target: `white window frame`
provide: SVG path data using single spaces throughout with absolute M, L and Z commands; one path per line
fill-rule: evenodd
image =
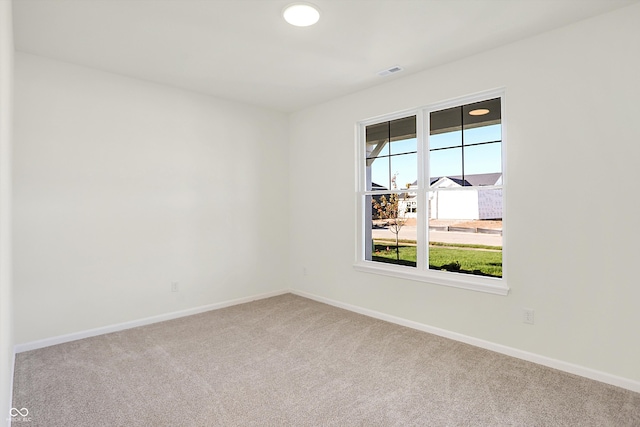
M 505 90 L 502 88 L 444 101 L 413 109 L 401 111 L 360 121 L 356 124 L 356 155 L 357 159 L 356 198 L 357 227 L 356 236 L 356 260 L 353 268 L 359 271 L 453 287 L 501 295 L 507 295 L 509 291 L 507 284 L 507 265 L 505 261 L 506 224 L 507 181 L 506 176 L 506 146 L 507 142 L 505 112 Z M 485 277 L 468 274 L 429 269 L 426 254 L 428 249 L 427 198 L 429 174 L 429 155 L 428 146 L 430 113 L 436 111 L 486 100 L 499 97 L 501 101 L 502 153 L 502 177 L 503 225 L 502 278 Z M 416 267 L 365 260 L 365 240 L 367 236 L 365 213 L 371 206 L 365 206 L 367 192 L 366 168 L 364 160 L 366 156 L 366 126 L 403 118 L 416 115 L 416 130 L 418 165 L 417 218 L 417 263 Z

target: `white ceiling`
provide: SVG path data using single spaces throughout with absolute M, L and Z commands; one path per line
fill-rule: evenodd
M 289 25 L 281 17 L 282 8 L 294 0 L 14 0 L 14 25 L 16 50 L 53 58 L 225 98 L 286 111 L 293 111 L 530 36 L 640 1 L 636 0 L 310 0 L 321 9 L 321 19 L 315 26 L 302 28 Z M 377 72 L 395 65 L 401 65 L 406 70 L 393 76 L 379 77 Z

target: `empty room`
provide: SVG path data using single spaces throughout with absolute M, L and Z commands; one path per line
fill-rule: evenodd
M 0 423 L 16 426 L 640 426 L 640 277 L 635 267 L 640 255 L 640 198 L 634 188 L 640 157 L 640 2 L 636 0 L 283 0 L 0 0 Z

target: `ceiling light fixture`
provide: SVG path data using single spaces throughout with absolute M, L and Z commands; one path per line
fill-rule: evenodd
M 477 109 L 469 111 L 469 115 L 476 116 L 480 116 L 488 114 L 491 111 L 488 109 Z
M 304 27 L 312 25 L 318 22 L 320 15 L 319 10 L 313 5 L 306 3 L 295 3 L 288 6 L 284 9 L 282 14 L 284 19 L 290 24 L 296 26 Z

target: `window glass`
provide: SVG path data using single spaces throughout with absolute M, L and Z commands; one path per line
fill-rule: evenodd
M 464 166 L 465 176 L 483 174 L 501 173 L 501 142 L 484 144 L 464 148 Z M 495 185 L 495 179 L 493 183 L 487 181 L 476 184 L 471 182 L 471 185 Z
M 391 156 L 391 170 L 393 173 L 391 187 L 393 189 L 400 189 L 407 188 L 417 180 L 417 159 L 418 161 L 417 153 L 415 153 Z
M 430 136 L 430 149 L 433 150 L 441 148 L 457 147 L 462 145 L 462 131 L 459 130 L 450 132 L 434 134 Z
M 366 244 L 372 249 L 367 252 L 367 260 L 383 263 L 415 267 L 417 263 L 417 229 L 416 225 L 417 209 L 415 202 L 415 195 L 397 193 L 375 196 L 371 196 L 367 198 L 372 210 L 372 220 L 369 225 L 370 237 Z
M 435 150 L 430 152 L 430 165 L 429 169 L 432 180 L 431 185 L 437 184 L 433 179 L 444 177 L 462 177 L 462 148 L 448 148 L 450 149 Z
M 472 187 L 502 185 L 502 134 L 500 98 L 488 100 L 430 113 L 431 126 L 429 136 L 431 191 L 427 193 L 428 207 L 427 221 L 429 233 L 427 256 L 428 269 L 492 277 L 502 277 L 502 189 L 477 189 Z M 447 148 L 455 146 L 456 141 L 461 148 Z
M 471 189 L 460 191 L 438 191 L 429 194 L 429 238 L 428 261 L 429 269 L 490 277 L 502 277 L 502 189 L 477 190 Z
M 366 160 L 370 165 L 370 180 L 368 183 L 368 190 L 390 189 L 389 157 L 387 156 L 383 157 L 370 159 Z
M 501 126 L 498 124 L 493 124 L 493 125 L 470 128 L 464 129 L 464 142 L 465 146 L 480 143 L 499 141 L 501 140 Z
M 397 141 L 391 142 L 391 154 L 401 154 L 406 153 L 417 152 L 417 141 L 415 137 L 410 139 L 405 139 Z

